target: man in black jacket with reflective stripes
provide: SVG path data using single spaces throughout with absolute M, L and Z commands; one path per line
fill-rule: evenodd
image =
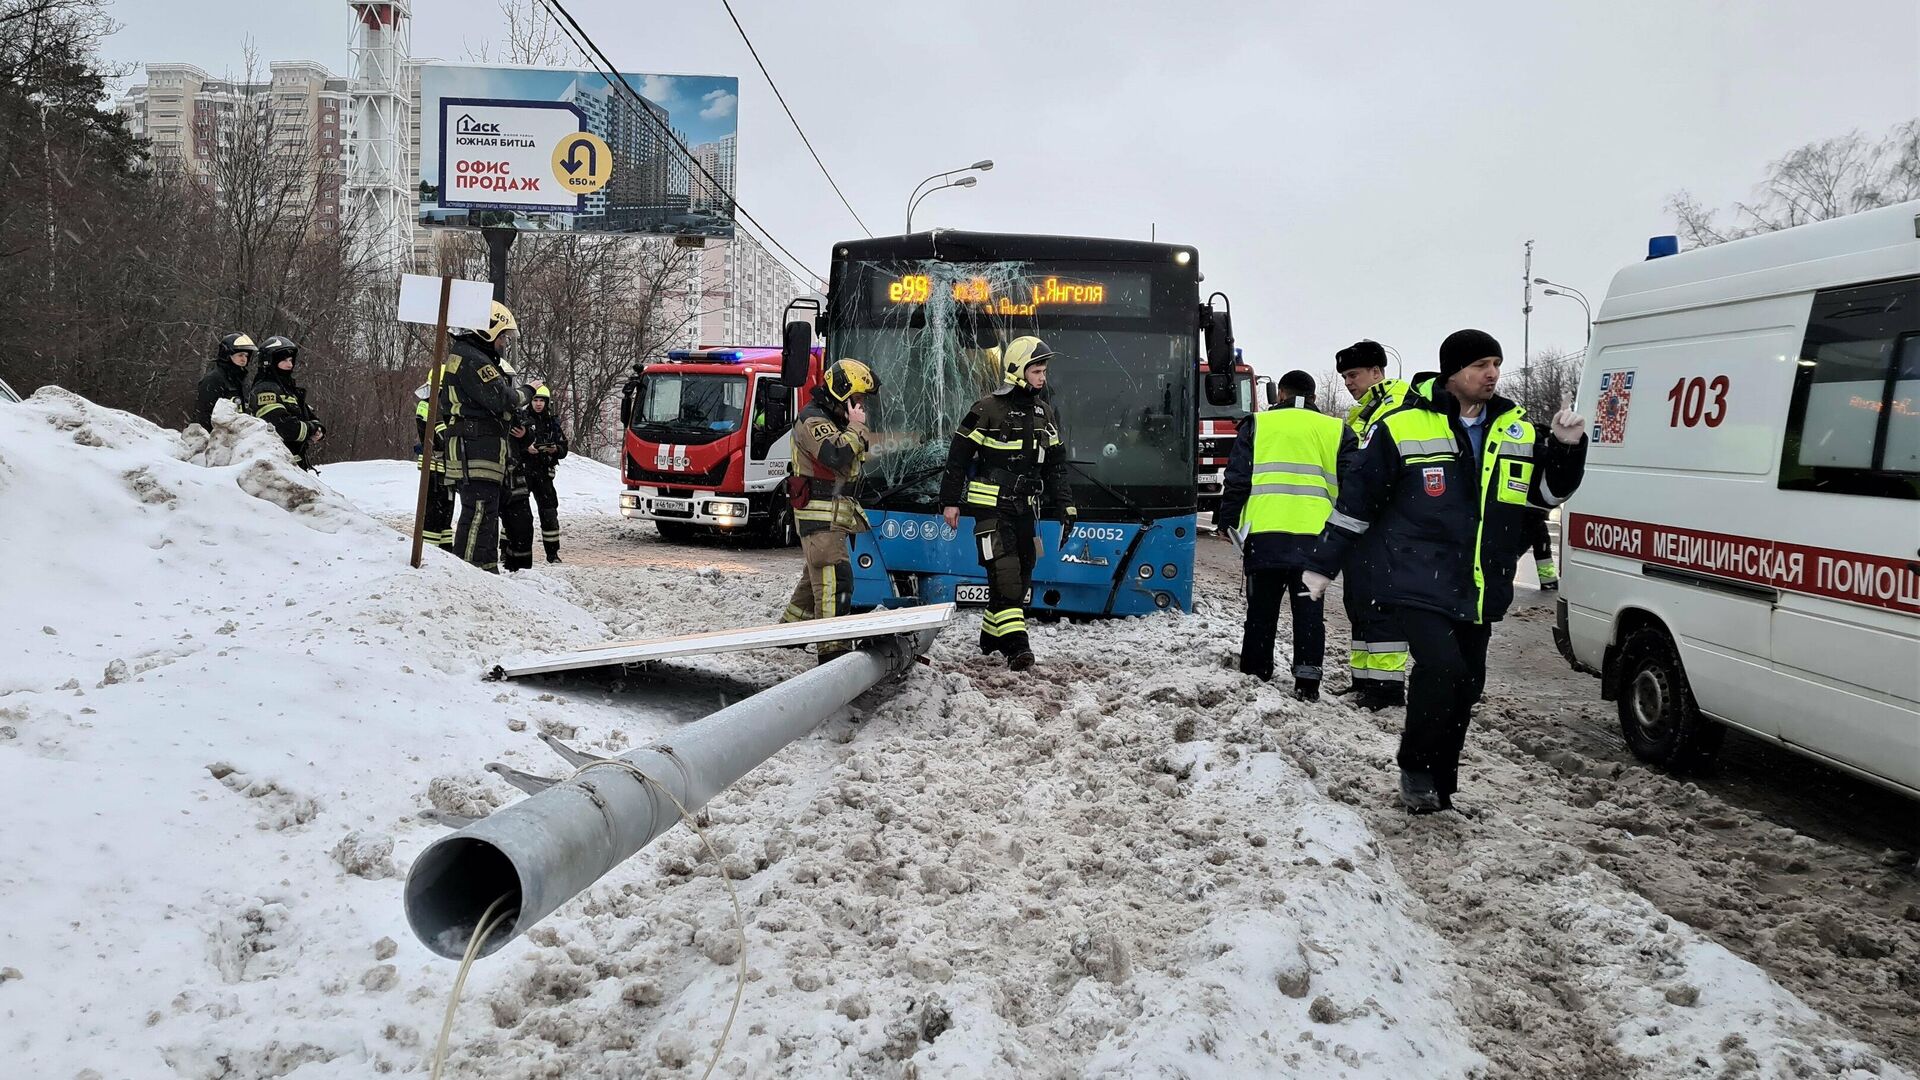
M 1415 394 L 1370 427 L 1353 467 L 1341 476 L 1339 499 L 1302 578 L 1320 593 L 1342 566 L 1362 566 L 1372 575 L 1371 594 L 1390 608 L 1408 641 L 1413 660 L 1405 727 L 1398 756 L 1403 804 L 1415 814 L 1450 808 L 1471 711 L 1483 690 L 1491 625 L 1503 617 L 1512 599 L 1512 580 L 1519 556 L 1530 544 L 1531 514 L 1564 503 L 1582 480 L 1586 446 L 1585 421 L 1569 408 L 1555 416 L 1550 431 L 1537 429 L 1519 406 L 1495 392 L 1502 357 L 1499 342 L 1479 330 L 1463 330 L 1449 336 L 1440 348 L 1440 373 L 1415 379 Z M 1385 553 L 1383 558 L 1349 563 L 1350 550 L 1363 539 Z
M 503 500 L 511 466 L 510 429 L 516 425 L 515 414 L 526 407 L 534 390 L 520 384 L 504 355 L 518 329 L 511 311 L 496 300 L 492 306 L 488 327 L 464 330 L 452 339 L 441 385 L 449 426 L 447 479 L 459 492 L 461 507 L 455 542 L 455 554 L 478 568 L 497 574 Z

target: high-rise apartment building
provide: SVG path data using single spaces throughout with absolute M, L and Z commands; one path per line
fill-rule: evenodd
M 214 77 L 190 64 L 149 64 L 146 82 L 130 86 L 117 105 L 135 135 L 149 139 L 155 164 L 174 168 L 219 190 L 216 163 L 224 145 L 230 148 L 246 124 L 265 136 L 264 145 L 298 182 L 288 195 L 302 204 L 311 202 L 317 228 L 337 232 L 344 220 L 344 159 L 351 116 L 348 81 L 311 61 L 272 62 L 267 81 L 240 81 Z

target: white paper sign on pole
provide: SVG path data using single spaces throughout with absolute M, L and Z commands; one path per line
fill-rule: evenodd
M 585 129 L 585 114 L 571 103 L 452 98 L 440 99 L 439 205 L 446 208 L 495 209 L 541 212 L 578 213 L 584 209 L 584 195 L 603 186 L 612 171 L 613 159 L 597 136 L 585 135 L 586 145 L 576 146 Z M 593 168 L 574 183 L 591 158 Z
M 492 288 L 489 282 L 456 279 L 452 281 L 448 313 L 448 326 L 470 329 L 486 327 L 491 317 Z M 397 317 L 400 321 L 435 325 L 438 320 L 441 279 L 437 276 L 402 274 Z

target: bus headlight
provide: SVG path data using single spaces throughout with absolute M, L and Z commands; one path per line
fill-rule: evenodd
M 1162 566 L 1162 576 L 1167 579 L 1171 580 L 1178 576 L 1178 568 L 1175 564 L 1169 563 Z
M 1154 600 L 1156 607 L 1163 610 L 1169 608 L 1172 604 L 1173 600 L 1170 594 L 1164 593 L 1154 593 Z
M 1152 564 L 1143 563 L 1139 568 L 1138 573 L 1139 578 L 1144 581 L 1152 578 L 1154 571 Z
M 857 561 L 859 568 L 864 569 L 870 569 L 873 565 L 873 557 L 869 554 L 861 554 Z

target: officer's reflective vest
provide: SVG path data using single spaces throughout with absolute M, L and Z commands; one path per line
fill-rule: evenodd
M 1338 495 L 1337 471 L 1343 424 L 1339 420 L 1306 408 L 1290 407 L 1254 414 L 1248 419 L 1255 425 L 1251 490 L 1241 522 L 1248 533 L 1276 532 L 1317 536 L 1324 527 Z
M 1402 380 L 1386 379 L 1365 391 L 1347 413 L 1345 419 L 1346 427 L 1358 437 L 1364 435 L 1367 428 L 1384 415 L 1400 407 L 1411 390 L 1410 384 Z
M 433 441 L 436 452 L 431 463 L 431 471 L 438 473 L 445 473 L 446 457 L 444 446 L 447 424 L 445 418 L 441 418 L 433 432 Z M 429 402 L 424 399 L 417 401 L 415 417 L 420 431 L 424 433 L 429 413 Z M 417 451 L 415 460 L 416 466 L 420 463 L 423 453 Z
M 1515 405 L 1488 421 L 1483 451 L 1478 462 L 1479 504 L 1476 508 L 1473 572 L 1476 620 L 1484 618 L 1485 578 L 1482 556 L 1486 523 L 1494 504 L 1525 508 L 1534 476 L 1536 432 L 1521 406 Z M 1446 415 L 1428 408 L 1406 408 L 1386 416 L 1380 424 L 1397 447 L 1404 467 L 1413 468 L 1436 464 L 1459 463 L 1465 447 L 1455 439 L 1451 420 Z

